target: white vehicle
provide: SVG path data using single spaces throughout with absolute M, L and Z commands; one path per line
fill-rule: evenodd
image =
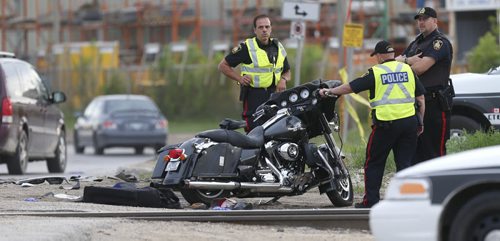
M 500 65 L 499 67 L 491 69 L 486 73 L 467 73 L 451 75 L 456 95 L 453 101 L 453 105 L 451 121 L 450 125 L 451 129 L 451 135 L 461 135 L 464 130 L 471 132 L 479 130 L 486 130 L 492 127 L 496 129 L 500 129 Z
M 434 159 L 403 170 L 395 175 L 388 186 L 384 199 L 372 208 L 370 214 L 370 228 L 376 240 L 393 241 L 468 241 L 472 240 L 483 241 L 500 240 L 500 145 L 468 151 Z

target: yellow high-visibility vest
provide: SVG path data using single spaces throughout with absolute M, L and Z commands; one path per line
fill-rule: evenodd
M 246 39 L 245 43 L 246 43 L 252 62 L 251 64 L 242 64 L 241 69 L 241 75 L 250 75 L 252 79 L 251 86 L 257 88 L 266 88 L 272 85 L 273 77 L 274 76 L 276 86 L 279 80 L 280 80 L 283 69 L 283 63 L 285 58 L 287 54 L 282 44 L 278 41 L 278 55 L 274 65 L 270 62 L 266 52 L 258 46 L 256 38 L 252 38 Z M 272 42 L 272 39 L 269 40 Z
M 377 120 L 386 121 L 395 120 L 415 115 L 415 90 L 416 86 L 414 74 L 409 65 L 395 61 L 391 61 L 372 67 L 375 79 L 375 96 L 370 101 L 371 108 L 376 110 L 375 113 Z

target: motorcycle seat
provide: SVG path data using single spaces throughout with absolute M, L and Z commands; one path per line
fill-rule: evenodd
M 264 130 L 262 126 L 258 126 L 252 130 L 246 135 L 236 131 L 231 130 L 221 129 L 208 130 L 197 134 L 196 137 L 204 138 L 208 138 L 216 142 L 223 142 L 231 144 L 231 145 L 247 149 L 256 148 L 260 148 L 264 143 Z

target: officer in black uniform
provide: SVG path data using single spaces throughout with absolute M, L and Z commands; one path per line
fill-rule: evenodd
M 335 88 L 319 90 L 320 96 L 340 95 L 368 90 L 370 104 L 372 108 L 372 131 L 367 145 L 364 169 L 365 173 L 365 194 L 361 203 L 356 203 L 355 208 L 370 208 L 380 200 L 380 191 L 387 158 L 392 149 L 397 171 L 409 167 L 415 151 L 417 136 L 423 132 L 423 127 L 420 120 L 416 114 L 423 115 L 425 110 L 424 88 L 416 75 L 408 65 L 394 61 L 394 50 L 388 41 L 380 41 L 376 46 L 371 56 L 376 55 L 379 64 L 372 67 L 361 77 Z M 415 101 L 418 105 L 418 111 L 415 111 Z
M 453 53 L 452 45 L 446 37 L 438 30 L 437 23 L 437 13 L 433 8 L 425 7 L 418 11 L 414 18 L 421 33 L 416 38 L 401 55 L 396 58 L 397 61 L 403 62 L 409 64 L 419 77 L 426 90 L 425 101 L 426 99 L 426 106 L 424 119 L 425 131 L 418 139 L 416 155 L 411 164 L 416 164 L 437 157 L 442 156 L 446 154 L 446 142 L 450 136 L 450 119 L 452 103 L 452 98 L 454 95 L 453 87 L 449 78 Z
M 242 118 L 246 121 L 247 125 L 245 129 L 248 132 L 258 125 L 263 124 L 260 121 L 254 122 L 252 115 L 258 106 L 269 99 L 270 95 L 276 91 L 280 92 L 286 89 L 286 83 L 290 78 L 290 67 L 286 55 L 286 51 L 277 39 L 269 38 L 272 31 L 270 18 L 266 15 L 259 15 L 254 18 L 254 28 L 255 38 L 248 39 L 232 49 L 231 53 L 224 58 L 220 63 L 218 67 L 221 72 L 231 79 L 236 80 L 241 87 L 240 96 L 240 101 L 243 101 L 243 107 Z M 232 69 L 242 63 L 242 74 L 240 75 Z M 263 60 L 258 51 L 264 50 L 267 55 L 268 60 Z M 262 85 L 258 86 L 257 79 L 267 79 L 268 81 Z M 253 43 L 257 43 L 256 46 L 246 46 Z M 264 72 L 272 68 L 273 72 Z M 265 68 L 258 68 L 263 66 L 268 66 Z M 250 56 L 252 52 L 254 56 Z M 267 61 L 267 64 L 262 63 Z

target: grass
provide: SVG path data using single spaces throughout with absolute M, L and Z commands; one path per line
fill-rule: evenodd
M 500 132 L 496 130 L 489 130 L 491 131 L 483 132 L 467 133 L 463 136 L 451 138 L 447 143 L 447 150 L 448 154 L 450 154 L 464 151 L 478 148 L 496 145 L 500 145 Z
M 191 120 L 169 120 L 169 132 L 172 133 L 197 133 L 206 130 L 219 128 L 219 122 L 222 120 L 195 120 L 197 121 Z
M 482 132 L 466 133 L 465 135 L 458 137 L 454 137 L 449 140 L 446 145 L 447 147 L 447 153 L 450 154 L 464 151 L 478 148 L 496 145 L 500 145 L 500 132 L 498 131 L 492 130 L 487 132 Z M 362 145 L 359 140 L 357 145 L 355 141 L 344 145 L 343 150 L 344 154 L 348 157 L 348 164 L 350 168 L 357 169 L 362 169 L 364 165 L 365 159 L 365 150 L 366 146 Z M 386 164 L 386 173 L 396 172 L 395 165 L 392 152 L 391 152 L 388 157 Z

